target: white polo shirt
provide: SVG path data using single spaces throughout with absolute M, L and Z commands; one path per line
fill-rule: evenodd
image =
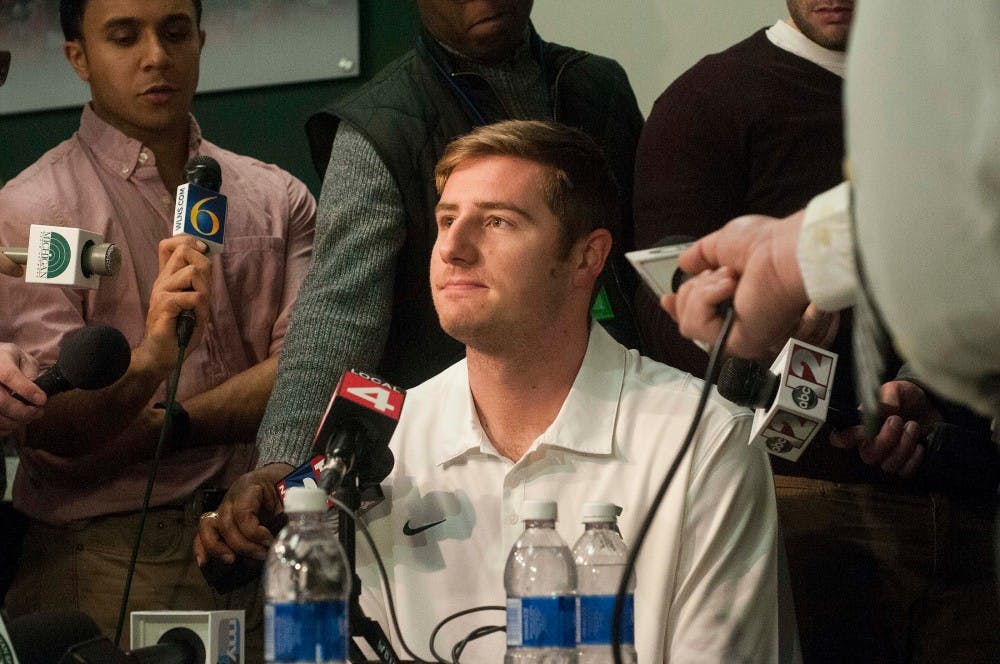
M 418 656 L 431 660 L 427 637 L 442 618 L 461 610 L 483 605 L 504 605 L 503 571 L 508 551 L 523 529 L 519 516 L 524 500 L 557 500 L 559 509 L 558 531 L 570 547 L 582 532 L 581 511 L 585 501 L 611 501 L 624 507 L 619 527 L 629 544 L 683 440 L 698 399 L 701 381 L 619 346 L 599 325 L 594 325 L 582 367 L 557 418 L 516 464 L 498 454 L 480 426 L 468 385 L 467 366 L 464 360 L 410 391 L 391 447 L 396 459 L 394 470 L 383 484 L 387 500 L 365 515 L 389 573 L 405 639 Z M 640 661 L 777 661 L 776 516 L 770 467 L 761 449 L 747 447 L 750 413 L 714 395 L 708 404 L 699 431 L 664 500 L 638 562 L 635 601 L 636 646 Z M 390 630 L 375 563 L 360 537 L 357 558 L 365 612 Z M 442 654 L 477 626 L 505 624 L 500 611 L 474 614 L 452 622 L 435 643 Z M 470 643 L 462 660 L 472 662 L 502 662 L 506 638 L 500 632 Z

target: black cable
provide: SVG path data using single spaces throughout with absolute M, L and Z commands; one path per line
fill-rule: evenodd
M 489 635 L 501 631 L 506 631 L 506 625 L 491 625 L 489 626 L 481 626 L 475 629 L 468 635 L 453 646 L 452 653 L 452 660 L 453 664 L 458 664 L 462 653 L 469 642 Z
M 621 643 L 622 620 L 629 579 L 633 573 L 639 552 L 644 542 L 661 503 L 681 463 L 690 447 L 699 424 L 711 390 L 719 357 L 731 331 L 734 315 L 733 306 L 728 306 L 725 311 L 723 325 L 710 357 L 697 407 L 685 438 L 672 464 L 662 482 L 645 516 L 636 536 L 634 545 L 630 550 L 628 559 L 616 594 L 611 626 L 611 646 L 614 664 L 623 664 L 621 652 Z
M 187 344 L 187 339 L 178 345 L 178 356 L 175 368 L 171 378 L 165 404 L 164 421 L 161 427 L 160 434 L 154 454 L 140 512 L 139 522 L 127 572 L 115 634 L 114 643 L 117 648 L 120 643 L 130 592 L 143 532 L 155 479 L 165 442 L 171 434 L 173 429 L 173 416 L 175 399 Z
M 506 612 L 506 606 L 494 606 L 488 605 L 463 610 L 452 614 L 441 620 L 432 631 L 429 640 L 429 647 L 438 664 L 453 664 L 442 657 L 436 650 L 434 646 L 434 642 L 439 631 L 449 622 L 463 616 L 476 612 L 491 610 Z M 465 641 L 472 640 L 468 636 Z M 473 633 L 479 629 L 484 628 L 477 628 Z M 502 629 L 506 629 L 505 625 Z
M 407 644 L 400 628 L 388 576 L 384 564 L 373 539 L 364 521 L 337 498 L 330 496 L 329 498 L 337 508 L 349 516 L 360 529 L 375 559 L 380 576 L 387 598 L 392 626 L 396 633 L 403 649 L 417 664 L 434 664 L 422 659 L 413 652 Z

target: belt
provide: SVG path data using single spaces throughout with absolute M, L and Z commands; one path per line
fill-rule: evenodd
M 185 522 L 196 522 L 204 512 L 215 511 L 220 505 L 228 489 L 203 487 L 195 490 L 191 496 L 184 503 L 169 505 L 165 505 L 150 509 L 150 513 L 156 510 L 183 510 Z

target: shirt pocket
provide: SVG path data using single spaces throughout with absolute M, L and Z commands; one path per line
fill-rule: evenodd
M 285 280 L 285 253 L 286 247 L 284 238 L 267 236 L 245 236 L 226 239 L 220 258 L 220 274 L 214 277 L 216 287 L 222 287 L 213 298 L 219 304 L 219 311 L 215 312 L 217 325 L 228 319 L 237 329 L 245 344 L 252 348 L 258 360 L 267 356 L 272 328 L 281 311 Z

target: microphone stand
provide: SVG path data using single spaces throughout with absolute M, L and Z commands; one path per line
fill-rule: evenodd
M 379 623 L 366 615 L 360 605 L 361 583 L 356 570 L 356 526 L 354 520 L 342 510 L 338 509 L 338 539 L 346 554 L 352 589 L 349 604 L 349 661 L 353 664 L 366 664 L 370 661 L 363 654 L 353 637 L 358 637 L 364 640 L 378 656 L 378 662 L 386 664 L 401 664 L 401 660 L 392 647 L 389 639 Z M 350 470 L 344 475 L 336 494 L 337 498 L 353 512 L 357 515 L 361 505 L 361 493 L 355 464 L 351 463 Z M 359 437 L 355 431 L 353 436 L 355 444 L 349 447 L 352 451 L 357 449 L 356 444 Z

